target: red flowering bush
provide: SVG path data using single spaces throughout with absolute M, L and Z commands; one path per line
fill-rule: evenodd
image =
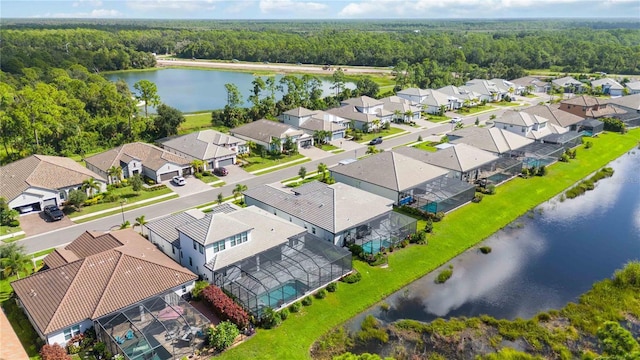
M 210 285 L 203 289 L 200 295 L 212 308 L 218 317 L 223 321 L 228 320 L 237 325 L 239 329 L 244 329 L 249 324 L 249 316 L 245 310 L 235 302 L 218 287 Z
M 40 355 L 43 360 L 71 360 L 71 357 L 67 354 L 66 350 L 57 344 L 51 345 L 47 344 L 42 347 L 40 351 Z

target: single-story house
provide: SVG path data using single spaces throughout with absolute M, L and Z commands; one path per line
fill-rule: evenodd
M 379 100 L 383 102 L 383 108 L 393 114 L 393 120 L 397 122 L 407 122 L 414 121 L 420 119 L 422 108 L 420 105 L 415 105 L 409 100 L 396 96 L 391 96 L 383 98 Z
M 278 309 L 351 272 L 351 254 L 344 249 L 337 248 L 331 243 L 325 242 L 308 233 L 305 228 L 292 221 L 288 221 L 255 206 L 239 209 L 226 207 L 222 209 L 213 208 L 213 212 L 205 214 L 196 209 L 190 211 L 187 217 L 178 214 L 157 220 L 152 225 L 154 236 L 151 240 L 158 244 L 174 242 L 173 238 L 178 234 L 181 263 L 208 281 L 232 294 L 246 308 L 258 317 L 266 307 Z M 160 228 L 173 229 L 167 232 L 155 231 Z M 168 247 L 160 247 L 167 253 Z M 167 239 L 161 239 L 166 233 Z
M 467 182 L 471 182 L 485 176 L 482 175 L 485 170 L 491 168 L 493 163 L 497 161 L 499 157 L 487 151 L 476 148 L 466 144 L 455 144 L 455 145 L 433 152 L 425 151 L 411 147 L 401 147 L 394 150 L 395 152 L 437 167 L 450 170 L 455 178 Z
M 231 135 L 246 141 L 251 141 L 258 145 L 262 146 L 269 150 L 275 150 L 282 151 L 288 137 L 296 144 L 298 148 L 312 146 L 313 144 L 313 137 L 302 130 L 294 128 L 286 124 L 265 119 L 261 119 L 230 130 Z
M 559 104 L 554 104 L 550 105 L 544 104 L 539 104 L 522 110 L 522 112 L 542 117 L 548 119 L 550 125 L 555 125 L 563 128 L 567 130 L 577 130 L 577 124 L 585 118 L 559 109 Z
M 627 112 L 625 110 L 614 106 L 608 106 L 609 99 L 600 99 L 595 97 L 584 95 L 580 96 L 577 96 L 570 99 L 562 100 L 560 103 L 559 109 L 584 118 L 593 118 L 595 119 L 605 117 L 616 117 Z
M 335 116 L 346 119 L 353 123 L 353 127 L 357 129 L 370 131 L 378 127 L 382 127 L 387 122 L 391 122 L 394 113 L 384 109 L 384 102 L 365 96 L 348 99 L 341 102 L 341 106 L 339 107 L 326 110 L 326 112 Z
M 23 213 L 33 211 L 40 211 L 47 205 L 59 205 L 68 199 L 68 195 L 71 190 L 81 189 L 84 181 L 93 178 L 101 186 L 101 191 L 106 189 L 106 181 L 103 177 L 69 158 L 44 155 L 33 155 L 0 167 L 0 194 L 8 203 L 9 208 L 18 210 Z
M 142 175 L 158 183 L 162 181 L 170 180 L 173 176 L 180 176 L 191 174 L 192 170 L 189 159 L 166 151 L 154 145 L 140 142 L 135 142 L 122 145 L 107 151 L 97 154 L 85 159 L 87 168 L 99 174 L 104 178 L 108 178 L 110 183 L 120 180 L 109 175 L 109 169 L 113 167 L 121 167 L 123 178 L 129 178 L 137 174 Z
M 552 80 L 552 86 L 555 88 L 559 88 L 565 93 L 581 93 L 584 91 L 584 87 L 583 83 L 577 80 L 570 76 L 564 77 Z
M 349 121 L 347 120 L 320 110 L 310 110 L 303 107 L 299 107 L 285 112 L 278 117 L 283 123 L 306 131 L 311 134 L 314 134 L 318 131 L 325 131 L 332 134 L 324 139 L 326 141 L 336 140 L 344 138 L 346 135 L 346 131 L 349 125 Z
M 164 150 L 191 160 L 199 160 L 203 161 L 205 170 L 231 165 L 235 163 L 237 155 L 247 153 L 249 150 L 244 140 L 210 129 L 179 136 L 156 140 Z
M 629 95 L 640 94 L 640 81 L 633 81 L 625 84 L 625 88 L 629 91 L 628 92 Z
M 612 96 L 613 97 L 618 97 L 623 95 L 623 91 L 624 87 L 620 83 L 613 79 L 609 78 L 603 78 L 597 80 L 591 81 L 591 85 L 592 89 L 600 87 L 603 94 Z
M 472 106 L 477 104 L 481 101 L 480 98 L 480 94 L 477 93 L 467 88 L 463 87 L 457 87 L 452 85 L 448 85 L 436 90 L 445 94 L 449 97 L 449 101 L 454 103 L 453 107 L 457 109 L 464 106 Z
M 550 124 L 548 119 L 538 115 L 533 115 L 523 111 L 506 110 L 500 117 L 494 119 L 495 127 L 515 133 L 537 141 L 539 141 L 548 135 L 568 132 L 565 128 L 552 124 Z
M 33 326 L 37 334 L 48 344 L 57 343 L 64 347 L 75 336 L 94 326 L 99 319 L 119 312 L 123 309 L 161 294 L 174 293 L 180 297 L 192 289 L 197 276 L 165 255 L 143 237 L 131 229 L 126 229 L 106 233 L 86 232 L 63 248 L 58 248 L 44 258 L 45 269 L 11 283 L 20 306 Z M 138 316 L 143 316 L 143 309 L 136 308 Z M 118 336 L 126 334 L 124 329 Z
M 548 93 L 551 89 L 551 85 L 549 82 L 543 81 L 539 78 L 530 76 L 523 77 L 511 80 L 511 82 L 518 86 L 523 87 L 526 92 L 544 93 Z
M 383 239 L 387 242 L 394 243 L 400 241 L 407 235 L 415 231 L 415 224 L 412 220 L 392 211 L 392 205 L 395 201 L 355 187 L 338 182 L 330 185 L 315 181 L 292 189 L 282 189 L 264 185 L 244 191 L 245 201 L 248 205 L 255 205 L 285 220 L 302 226 L 306 231 L 331 244 L 342 246 L 356 240 L 363 244 L 373 242 L 379 245 L 379 240 Z M 370 252 L 377 252 L 376 247 L 370 243 L 372 248 Z
M 497 127 L 486 128 L 474 127 L 469 127 L 457 130 L 448 134 L 449 142 L 456 144 L 463 143 L 492 153 L 498 155 L 508 155 L 513 151 L 530 143 L 534 142 L 534 140 Z

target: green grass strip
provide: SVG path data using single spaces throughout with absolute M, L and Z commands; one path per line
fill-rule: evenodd
M 223 353 L 219 359 L 310 359 L 309 348 L 322 334 L 339 325 L 406 285 L 430 272 L 489 236 L 539 204 L 549 199 L 638 145 L 640 138 L 640 129 L 635 129 L 625 135 L 613 134 L 603 134 L 591 140 L 594 146 L 587 150 L 579 147 L 577 159 L 567 163 L 557 163 L 549 167 L 547 176 L 527 179 L 517 178 L 499 187 L 496 195 L 486 196 L 481 203 L 467 205 L 447 215 L 443 221 L 435 224 L 435 235 L 429 238 L 429 246 L 416 245 L 390 254 L 388 268 L 374 268 L 356 261 L 353 266 L 362 273 L 362 281 L 351 285 L 340 283 L 337 292 L 330 294 L 324 299 L 314 301 L 313 305 L 305 308 L 301 313 L 293 314 L 278 328 L 270 330 L 259 329 L 255 337 L 242 344 Z
M 125 208 L 125 212 L 131 210 L 158 203 L 179 197 L 179 195 L 174 193 L 170 196 L 165 197 L 151 201 L 146 202 L 140 204 L 130 205 Z M 110 211 L 85 218 L 75 220 L 71 219 L 77 224 L 86 222 L 105 217 L 116 214 L 121 213 L 120 207 L 116 207 Z

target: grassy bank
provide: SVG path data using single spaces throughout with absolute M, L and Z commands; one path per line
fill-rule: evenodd
M 359 313 L 405 285 L 425 275 L 467 249 L 475 245 L 532 208 L 549 199 L 636 146 L 640 140 L 640 129 L 636 129 L 623 136 L 616 134 L 604 134 L 593 140 L 593 147 L 587 150 L 579 148 L 576 160 L 566 163 L 560 162 L 549 167 L 547 176 L 524 179 L 518 178 L 498 188 L 498 195 L 486 196 L 481 203 L 467 205 L 447 215 L 443 221 L 435 224 L 435 234 L 430 239 L 429 246 L 413 246 L 391 254 L 388 259 L 389 268 L 372 268 L 362 262 L 355 262 L 353 266 L 362 273 L 362 282 L 350 285 L 341 283 L 337 292 L 322 300 L 315 301 L 312 306 L 304 308 L 303 312 L 291 315 L 281 326 L 273 330 L 259 330 L 254 338 L 224 353 L 221 359 L 310 359 L 309 350 L 314 341 L 321 335 Z

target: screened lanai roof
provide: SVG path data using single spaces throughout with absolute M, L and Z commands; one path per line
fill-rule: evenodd
M 427 200 L 437 202 L 442 201 L 469 190 L 471 188 L 475 188 L 475 186 L 466 182 L 461 181 L 456 178 L 446 176 L 442 176 L 426 184 L 417 191 L 420 197 Z M 424 190 L 424 194 L 420 194 L 420 190 Z

